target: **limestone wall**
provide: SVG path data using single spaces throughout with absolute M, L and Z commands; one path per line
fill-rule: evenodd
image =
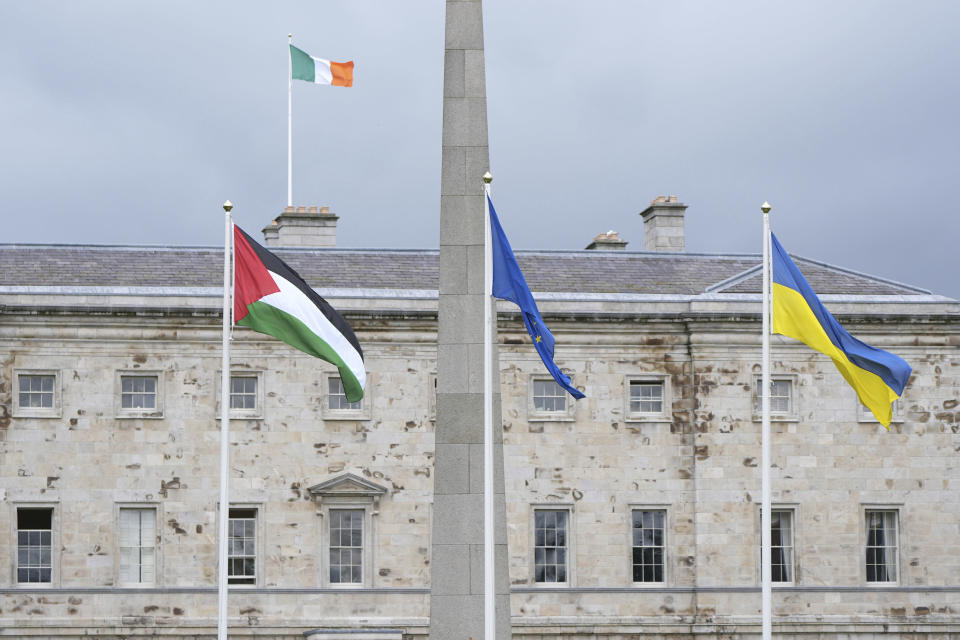
M 759 421 L 753 418 L 753 387 L 759 371 L 759 338 L 755 318 L 721 318 L 558 318 L 550 323 L 559 340 L 558 361 L 588 393 L 566 420 L 540 420 L 530 414 L 529 383 L 544 372 L 515 315 L 501 317 L 500 350 L 512 613 L 517 637 L 628 637 L 632 634 L 755 633 L 759 615 Z M 219 322 L 214 314 L 0 316 L 0 533 L 0 595 L 0 634 L 21 637 L 89 632 L 106 635 L 155 633 L 187 638 L 213 632 L 219 433 L 216 409 L 220 354 Z M 369 419 L 323 420 L 324 364 L 241 329 L 234 340 L 233 368 L 261 372 L 265 393 L 262 420 L 232 420 L 231 501 L 261 508 L 261 580 L 255 588 L 236 588 L 231 596 L 231 624 L 259 637 L 296 637 L 319 625 L 405 628 L 410 636 L 424 635 L 429 613 L 430 509 L 433 485 L 433 378 L 436 368 L 436 321 L 423 315 L 351 318 L 363 345 L 370 374 Z M 827 359 L 787 340 L 775 340 L 773 373 L 795 381 L 796 416 L 773 423 L 773 503 L 795 509 L 797 572 L 793 585 L 775 589 L 775 622 L 797 634 L 901 632 L 960 633 L 960 434 L 960 359 L 957 324 L 863 322 L 853 331 L 904 356 L 916 368 L 891 434 L 858 416 L 856 398 Z M 324 523 L 306 488 L 348 472 L 387 488 L 373 518 L 375 568 L 364 589 L 334 589 L 325 584 L 321 560 Z M 152 590 L 117 588 L 116 507 L 120 504 L 152 504 L 158 509 L 160 577 Z M 58 568 L 51 588 L 14 586 L 16 505 L 54 503 Z M 571 582 L 560 589 L 537 586 L 532 578 L 532 508 L 554 504 L 571 508 Z M 667 509 L 666 581 L 652 586 L 634 585 L 630 573 L 630 510 L 637 505 Z M 872 505 L 899 509 L 901 534 L 898 582 L 878 587 L 865 582 L 863 509 Z M 14 373 L 21 369 L 60 370 L 62 406 L 59 418 L 11 417 Z M 163 381 L 163 416 L 156 418 L 116 418 L 117 370 L 156 371 Z M 624 414 L 627 379 L 637 375 L 663 376 L 669 387 L 669 410 L 662 420 L 632 420 Z

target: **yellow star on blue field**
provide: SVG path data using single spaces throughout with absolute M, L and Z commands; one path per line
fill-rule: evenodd
M 542 341 L 542 337 L 539 335 L 537 335 L 535 341 L 537 343 L 543 342 Z

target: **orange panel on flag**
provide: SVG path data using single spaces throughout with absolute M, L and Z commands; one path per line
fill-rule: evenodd
M 331 84 L 335 86 L 340 86 L 351 87 L 353 83 L 353 76 L 354 62 L 350 61 L 345 63 L 334 62 L 330 61 L 330 67 L 332 76 L 332 80 Z

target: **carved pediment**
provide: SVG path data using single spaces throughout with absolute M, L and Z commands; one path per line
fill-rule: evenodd
M 312 486 L 308 488 L 309 493 L 316 498 L 345 497 L 378 499 L 387 493 L 387 488 L 358 476 L 350 473 L 345 473 L 331 479 Z

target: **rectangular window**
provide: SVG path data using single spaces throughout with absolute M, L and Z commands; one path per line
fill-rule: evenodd
M 638 510 L 632 511 L 632 570 L 634 582 L 655 583 L 663 583 L 664 579 L 665 517 L 667 513 L 663 510 Z
M 155 583 L 156 571 L 156 512 L 154 508 L 120 508 L 119 515 L 119 582 L 126 585 L 151 585 Z
M 257 411 L 258 392 L 257 387 L 258 378 L 255 376 L 231 376 L 230 385 L 230 410 L 236 410 Z
M 51 374 L 36 375 L 20 374 L 18 378 L 19 382 L 19 408 L 37 408 L 52 409 L 54 405 L 55 376 Z
M 567 409 L 566 400 L 567 392 L 558 384 L 553 380 L 535 380 L 533 382 L 533 404 L 535 412 L 554 413 L 565 413 Z
M 792 380 L 786 379 L 771 379 L 770 388 L 770 410 L 771 414 L 792 414 Z M 762 409 L 762 399 L 761 390 L 762 380 L 756 380 L 755 404 L 754 409 L 755 413 L 759 414 Z
M 341 378 L 336 376 L 328 376 L 329 409 L 335 411 L 359 411 L 362 407 L 362 401 L 352 402 L 347 401 Z
M 331 509 L 329 513 L 330 523 L 329 562 L 329 579 L 331 584 L 362 584 L 363 529 L 364 509 Z
M 793 582 L 794 578 L 793 514 L 793 510 L 771 510 L 772 525 L 771 534 L 771 573 L 773 582 Z
M 157 409 L 157 376 L 137 376 L 121 375 L 121 409 Z
M 257 508 L 231 508 L 229 512 L 228 531 L 228 584 L 256 584 L 256 565 L 257 549 L 256 542 Z
M 629 413 L 634 414 L 662 414 L 664 406 L 664 382 L 659 380 L 631 380 L 629 384 Z
M 14 370 L 12 401 L 13 415 L 17 417 L 44 418 L 60 417 L 61 413 L 60 382 L 60 372 L 56 370 Z
M 535 575 L 535 583 L 567 583 L 567 570 L 568 528 L 569 512 L 565 510 L 553 510 L 537 509 L 534 513 L 535 545 L 534 549 L 535 553 L 534 563 Z
M 785 414 L 791 413 L 792 385 L 791 380 L 772 380 L 770 390 L 770 409 L 772 413 Z
M 48 584 L 52 582 L 52 508 L 17 508 L 17 582 L 23 584 Z
M 782 375 L 775 377 L 771 377 L 769 392 L 771 417 L 775 420 L 782 421 L 794 421 L 798 418 L 795 394 L 796 385 L 794 376 L 787 376 Z M 758 376 L 755 380 L 753 399 L 753 420 L 760 420 L 762 412 L 762 378 Z
M 158 371 L 141 371 L 116 371 L 115 378 L 115 405 L 116 417 L 123 418 L 158 419 L 163 417 L 163 373 Z
M 867 532 L 866 549 L 866 582 L 897 582 L 898 552 L 898 512 L 894 510 L 866 510 L 866 528 Z

